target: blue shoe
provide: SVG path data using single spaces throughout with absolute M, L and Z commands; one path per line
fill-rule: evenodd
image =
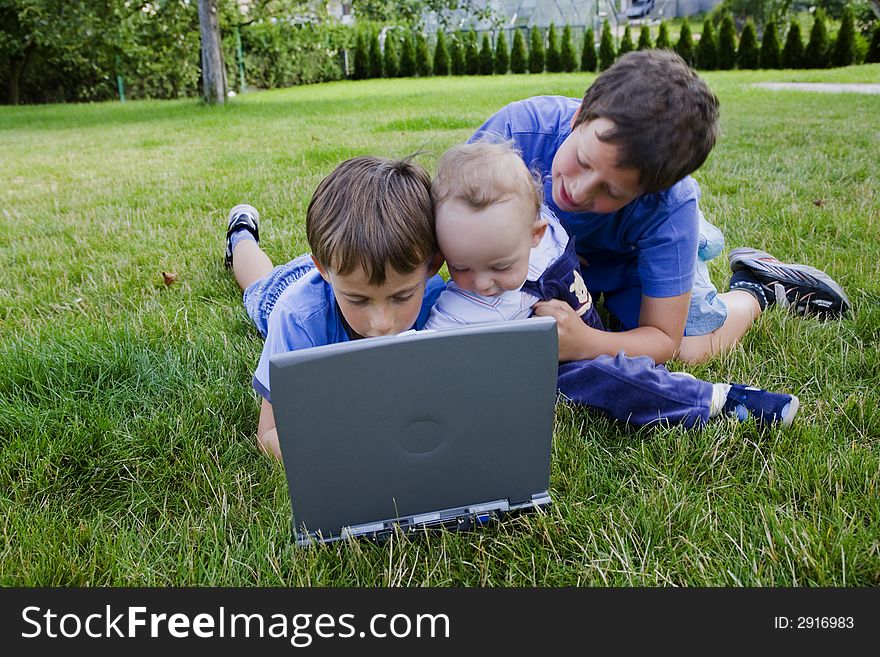
M 799 399 L 795 396 L 786 394 L 772 393 L 762 389 L 738 384 L 732 384 L 723 408 L 724 413 L 735 415 L 739 421 L 744 421 L 751 416 L 757 420 L 758 424 L 766 426 L 780 424 L 784 428 L 789 428 L 799 408 Z
M 749 248 L 738 248 L 731 252 L 729 258 L 731 271 L 748 270 L 764 288 L 768 303 L 776 302 L 783 307 L 791 307 L 797 314 L 808 315 L 816 315 L 825 318 L 838 317 L 846 313 L 851 307 L 850 302 L 840 285 L 823 272 L 809 265 L 783 263 L 766 252 Z
M 232 268 L 232 235 L 240 230 L 246 230 L 251 233 L 256 241 L 259 242 L 259 213 L 254 207 L 248 204 L 238 204 L 229 211 L 226 238 L 226 248 L 224 262 L 226 268 Z

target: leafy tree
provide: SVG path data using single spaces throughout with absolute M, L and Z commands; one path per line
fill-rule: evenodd
M 450 61 L 451 71 L 453 75 L 464 75 L 466 70 L 464 50 L 460 34 L 454 34 L 451 39 L 449 51 L 450 53 Z
M 855 31 L 853 11 L 851 5 L 847 4 L 843 11 L 841 19 L 841 25 L 834 46 L 831 59 L 833 65 L 838 67 L 847 66 L 855 62 L 856 56 Z
M 443 31 L 438 31 L 433 62 L 433 69 L 434 75 L 441 76 L 449 75 L 450 71 L 450 55 L 446 43 L 445 35 Z
M 547 36 L 546 64 L 548 72 L 562 72 L 561 54 L 556 33 L 555 25 L 551 22 Z
M 369 78 L 381 78 L 383 73 L 382 51 L 379 42 L 378 33 L 374 33 L 370 39 L 369 60 Z
M 530 33 L 529 56 L 529 73 L 543 73 L 545 66 L 545 50 L 542 36 L 537 27 L 532 27 Z
M 415 50 L 412 39 L 409 33 L 403 33 L 401 41 L 401 52 L 399 62 L 398 77 L 414 77 L 416 72 Z
M 504 31 L 499 31 L 496 41 L 495 54 L 495 72 L 498 74 L 506 74 L 510 69 L 510 55 Z
M 356 37 L 356 41 L 354 51 L 354 55 L 353 78 L 357 80 L 367 79 L 369 72 L 369 57 L 368 48 L 364 32 L 359 30 Z
M 717 66 L 717 47 L 712 20 L 708 17 L 704 22 L 701 37 L 696 48 L 696 62 L 698 67 L 703 70 L 714 70 Z
M 432 71 L 432 65 L 426 36 L 419 32 L 416 36 L 416 73 L 421 77 L 426 77 L 431 75 Z
M 654 46 L 651 36 L 651 31 L 648 25 L 643 24 L 640 29 L 639 37 L 637 45 L 637 50 L 644 50 L 653 48 Z
M 572 41 L 572 34 L 570 26 L 566 24 L 563 30 L 562 41 L 560 51 L 562 70 L 566 72 L 571 72 L 577 70 L 577 64 L 576 53 Z
M 672 46 L 669 33 L 668 25 L 665 20 L 662 20 L 658 29 L 658 36 L 654 46 L 657 49 L 672 49 Z
M 775 21 L 771 20 L 765 25 L 759 57 L 760 67 L 766 69 L 776 69 L 781 68 L 781 50 Z
M 694 67 L 695 51 L 691 28 L 687 17 L 685 17 L 681 27 L 679 39 L 675 47 L 675 51 L 686 61 L 689 66 Z
M 737 54 L 736 47 L 736 31 L 732 15 L 726 12 L 720 24 L 717 54 L 717 64 L 719 69 L 724 70 L 729 70 L 735 67 Z
M 468 75 L 477 75 L 480 71 L 480 67 L 479 52 L 477 44 L 477 34 L 472 28 L 468 33 L 465 40 L 464 54 L 465 60 L 465 73 Z
M 603 29 L 600 37 L 599 54 L 599 70 L 603 71 L 610 67 L 614 62 L 616 55 L 613 39 L 609 22 L 606 20 L 603 24 Z
M 624 30 L 623 36 L 622 36 L 618 52 L 618 57 L 635 50 L 635 45 L 632 39 L 629 25 L 627 25 Z
M 870 43 L 865 59 L 865 63 L 880 63 L 880 20 L 875 25 Z
M 394 38 L 391 32 L 386 32 L 383 55 L 383 71 L 384 77 L 389 78 L 399 77 L 399 58 L 397 53 L 397 49 Z
M 803 68 L 804 47 L 801 34 L 800 25 L 798 21 L 792 19 L 788 32 L 784 46 L 781 55 L 781 63 L 784 68 L 791 69 Z
M 594 33 L 592 28 L 588 28 L 585 33 L 584 38 L 581 59 L 581 70 L 585 72 L 595 72 L 598 64 Z
M 510 66 L 511 72 L 515 74 L 521 74 L 526 72 L 528 67 L 528 61 L 523 34 L 521 30 L 517 29 L 514 32 Z
M 758 68 L 759 52 L 755 27 L 754 22 L 749 18 L 745 24 L 741 33 L 739 47 L 737 53 L 737 63 L 740 69 L 754 69 Z
M 494 61 L 493 51 L 490 39 L 488 33 L 484 33 L 481 48 L 479 55 L 479 73 L 482 75 L 491 75 L 494 71 L 495 62 Z
M 804 60 L 806 68 L 825 68 L 829 65 L 828 56 L 829 45 L 828 40 L 825 12 L 819 7 L 814 14 L 814 21 L 811 30 L 809 40 L 805 49 L 804 56 Z

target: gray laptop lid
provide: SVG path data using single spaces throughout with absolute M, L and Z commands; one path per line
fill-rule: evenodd
M 375 524 L 390 519 L 404 519 L 453 508 L 477 508 L 483 503 L 504 499 L 513 508 L 548 494 L 558 348 L 555 321 L 551 318 L 533 318 L 521 321 L 485 324 L 443 331 L 428 331 L 342 343 L 275 355 L 270 362 L 270 378 L 275 419 L 287 477 L 296 533 L 301 543 L 310 534 L 322 540 L 338 538 L 348 527 Z

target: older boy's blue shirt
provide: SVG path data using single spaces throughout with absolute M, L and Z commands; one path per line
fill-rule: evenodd
M 689 292 L 692 288 L 699 238 L 699 187 L 689 175 L 663 192 L 642 195 L 615 213 L 607 214 L 563 212 L 552 199 L 551 165 L 556 152 L 571 132 L 571 122 L 581 100 L 557 96 L 539 96 L 509 104 L 487 120 L 472 137 L 471 142 L 483 135 L 497 135 L 513 140 L 527 165 L 542 177 L 545 203 L 550 207 L 576 241 L 577 251 L 589 264 L 581 269 L 585 282 L 591 292 L 611 291 L 641 285 L 643 294 L 653 297 L 670 297 Z
M 269 360 L 274 355 L 300 349 L 344 342 L 350 339 L 344 326 L 332 288 L 316 269 L 309 272 L 288 287 L 278 299 L 268 318 L 268 331 L 264 346 L 252 383 L 259 394 L 271 403 L 269 375 Z M 428 280 L 420 312 L 413 328 L 420 329 L 424 327 L 432 307 L 446 285 L 441 277 L 435 276 Z

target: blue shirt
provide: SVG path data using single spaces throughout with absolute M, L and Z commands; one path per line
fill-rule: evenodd
M 269 375 L 269 361 L 272 356 L 295 350 L 349 341 L 348 335 L 331 286 L 322 278 L 318 270 L 314 269 L 292 284 L 281 294 L 269 316 L 267 337 L 252 383 L 257 392 L 271 403 Z M 440 276 L 435 276 L 427 281 L 421 309 L 413 329 L 423 328 L 433 306 L 446 284 Z
M 562 222 L 568 232 L 576 241 L 577 253 L 589 263 L 581 269 L 585 283 L 591 292 L 612 292 L 641 285 L 643 294 L 652 297 L 674 297 L 692 290 L 697 255 L 701 214 L 698 205 L 700 193 L 697 183 L 688 176 L 662 192 L 642 195 L 616 212 L 608 214 L 563 212 L 552 199 L 551 165 L 556 152 L 571 132 L 571 122 L 581 100 L 557 96 L 538 96 L 509 104 L 487 120 L 472 137 L 471 142 L 484 134 L 497 135 L 513 140 L 527 165 L 542 177 L 545 202 Z

